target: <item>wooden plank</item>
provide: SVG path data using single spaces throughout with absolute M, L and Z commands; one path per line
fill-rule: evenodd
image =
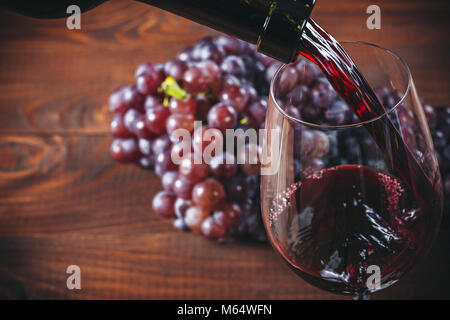
M 31 234 L 73 232 L 133 232 L 144 230 L 155 232 L 169 232 L 173 229 L 169 224 L 157 218 L 151 211 L 151 198 L 161 187 L 160 181 L 153 172 L 144 170 L 132 165 L 128 166 L 115 164 L 109 155 L 110 138 L 106 136 L 94 136 L 20 135 L 10 136 L 0 135 L 0 152 L 4 155 L 0 164 L 0 234 Z
M 94 233 L 65 233 L 58 235 L 48 235 L 0 237 L 0 297 L 11 298 L 131 299 L 343 299 L 347 297 L 327 293 L 308 284 L 293 274 L 270 247 L 245 243 L 222 245 L 207 241 L 193 234 L 181 234 L 173 232 L 159 233 L 145 232 L 134 234 L 117 234 L 109 232 Z M 449 298 L 449 288 L 441 283 L 449 283 L 448 260 L 441 258 L 449 251 L 448 233 L 441 236 L 428 261 L 395 285 L 373 296 L 374 299 L 400 298 L 405 299 L 433 298 L 438 299 Z M 65 269 L 74 263 L 81 268 L 82 289 L 76 292 L 67 290 Z
M 339 298 L 339 296 L 325 294 L 296 278 L 269 247 L 244 244 L 222 246 L 205 240 L 191 234 L 178 235 L 169 233 L 161 234 L 147 233 L 120 236 L 108 233 L 75 235 L 20 237 L 0 239 L 0 271 L 8 276 L 0 282 L 0 288 L 5 286 L 1 282 L 20 282 L 24 287 L 21 293 L 28 298 L 38 297 L 81 298 L 188 299 L 238 299 L 255 297 L 273 299 L 319 297 Z M 65 269 L 72 264 L 79 265 L 82 271 L 82 289 L 78 293 L 67 290 Z M 19 296 L 18 292 L 5 292 L 14 297 Z M 299 285 L 292 286 L 293 281 Z

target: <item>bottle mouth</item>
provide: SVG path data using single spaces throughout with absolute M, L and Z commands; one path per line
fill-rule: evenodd
M 306 23 L 310 16 L 316 0 L 285 0 L 283 1 L 272 1 L 256 45 L 258 51 L 262 53 L 285 63 L 293 62 L 297 54 L 298 42 L 304 29 Z
M 412 84 L 412 78 L 410 70 L 406 62 L 396 53 L 390 50 L 372 43 L 357 41 L 344 41 L 340 44 L 352 44 L 372 47 L 380 50 L 388 54 L 398 61 L 399 61 L 407 76 L 407 84 L 405 89 L 400 93 L 401 97 L 393 106 L 388 109 L 384 106 L 386 111 L 380 115 L 364 121 L 356 121 L 349 124 L 337 125 L 319 124 L 294 117 L 291 115 L 287 114 L 283 107 L 281 106 L 276 98 L 275 91 L 278 78 L 285 68 L 289 67 L 289 64 L 284 64 L 279 67 L 271 81 L 270 86 L 270 99 L 281 114 L 286 118 L 297 123 L 313 128 L 320 129 L 339 129 L 363 126 L 369 124 L 387 116 L 397 109 L 397 107 L 401 105 L 410 91 Z

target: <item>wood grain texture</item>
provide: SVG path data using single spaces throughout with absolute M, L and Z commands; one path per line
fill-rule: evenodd
M 109 156 L 107 97 L 114 88 L 131 82 L 135 67 L 143 61 L 162 62 L 174 57 L 177 51 L 206 35 L 217 35 L 214 31 L 140 3 L 125 0 L 109 2 L 82 16 L 82 31 L 68 31 L 63 20 L 36 20 L 0 10 L 0 198 L 0 297 L 10 298 L 71 299 L 310 299 L 338 299 L 343 297 L 326 293 L 309 285 L 295 276 L 270 247 L 246 243 L 219 245 L 192 234 L 176 232 L 169 221 L 159 219 L 151 211 L 151 199 L 160 188 L 159 179 L 151 172 L 134 167 L 115 164 Z M 365 27 L 366 8 L 372 1 L 357 0 L 347 1 L 320 0 L 315 7 L 314 18 L 340 40 L 359 40 L 377 43 L 398 52 L 410 64 L 419 93 L 432 105 L 447 105 L 449 101 L 449 39 L 448 1 L 434 1 L 433 6 L 421 1 L 392 1 L 380 3 L 382 11 L 382 30 L 370 31 Z M 450 298 L 450 231 L 443 228 L 436 244 L 426 261 L 398 284 L 374 296 L 378 298 Z M 78 264 L 82 270 L 82 291 L 75 292 L 66 289 L 66 266 Z

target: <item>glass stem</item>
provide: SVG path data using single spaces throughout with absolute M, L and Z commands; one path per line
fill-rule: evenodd
M 369 296 L 367 292 L 360 292 L 356 294 L 353 299 L 356 300 L 369 300 Z

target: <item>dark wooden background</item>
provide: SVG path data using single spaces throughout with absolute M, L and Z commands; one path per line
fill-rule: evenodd
M 90 299 L 94 298 L 203 299 L 294 299 L 343 298 L 316 289 L 295 276 L 269 246 L 240 243 L 224 246 L 209 242 L 201 237 L 175 231 L 170 222 L 156 217 L 151 211 L 151 199 L 161 186 L 153 173 L 131 166 L 118 165 L 111 160 L 108 153 L 109 144 L 107 99 L 110 92 L 119 85 L 131 83 L 135 66 L 144 61 L 162 62 L 175 56 L 178 50 L 206 35 L 216 35 L 214 31 L 140 3 L 124 0 L 107 3 L 83 15 L 81 31 L 70 31 L 65 26 L 65 20 L 41 21 L 0 10 L 0 296 L 6 298 L 49 298 Z M 419 93 L 432 105 L 449 105 L 449 1 L 352 1 L 318 0 L 313 17 L 340 40 L 362 40 L 376 43 L 398 52 L 410 64 Z M 396 285 L 378 294 L 373 298 L 450 298 L 450 234 L 447 227 L 442 229 L 437 242 L 426 262 Z M 369 4 L 380 4 L 382 11 L 382 30 L 369 31 L 365 26 L 366 9 Z M 73 264 L 80 265 L 82 273 L 82 291 L 66 290 L 66 267 Z

